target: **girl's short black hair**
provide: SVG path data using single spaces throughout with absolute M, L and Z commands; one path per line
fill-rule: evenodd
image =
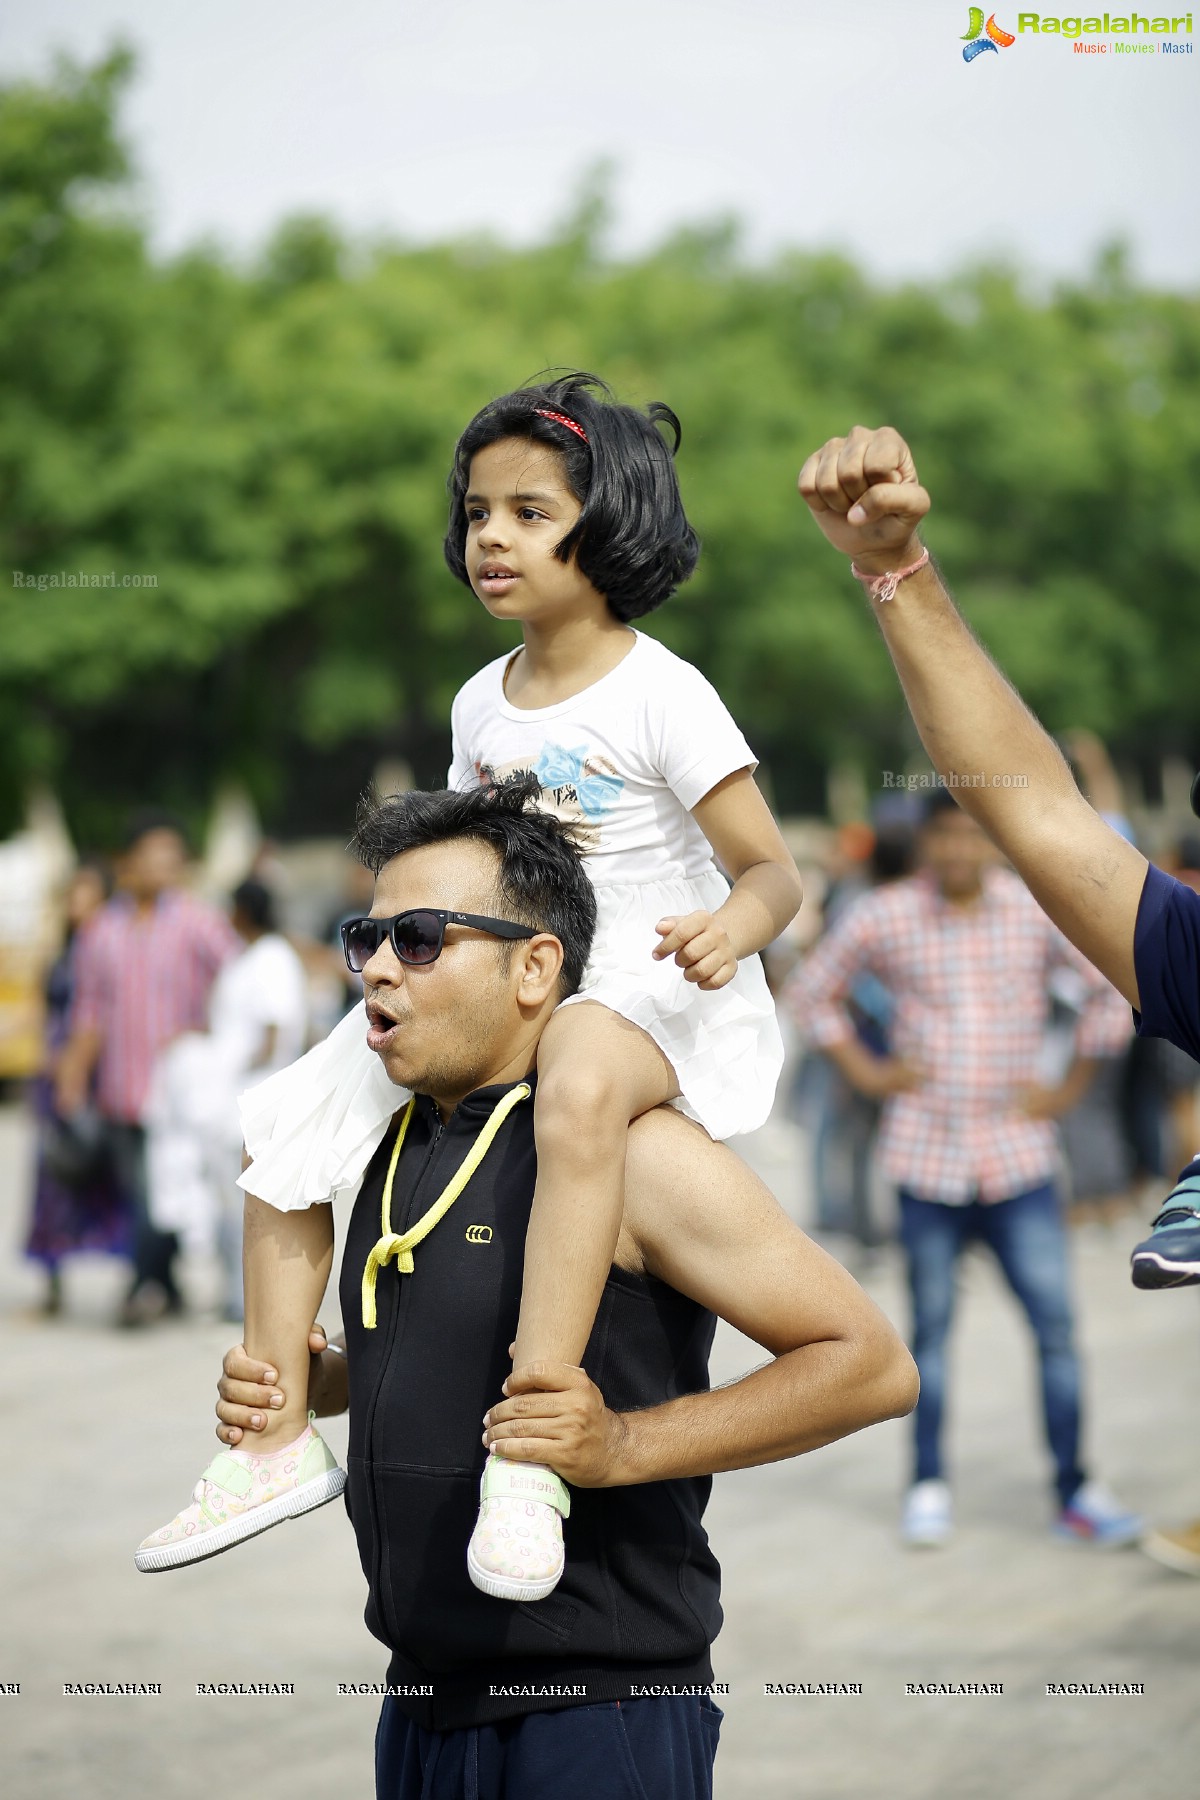
M 583 508 L 577 523 L 555 548 L 555 555 L 565 564 L 574 552 L 580 571 L 605 598 L 612 613 L 623 622 L 643 616 L 664 602 L 695 568 L 701 545 L 684 512 L 673 459 L 682 438 L 676 413 L 659 401 L 644 411 L 615 401 L 609 388 L 594 375 L 576 371 L 511 392 L 487 404 L 459 437 L 448 482 L 451 512 L 443 551 L 452 574 L 469 586 L 464 554 L 468 524 L 464 506 L 472 458 L 481 450 L 504 438 L 526 437 L 561 453 L 568 487 Z M 586 443 L 569 427 L 539 415 L 539 408 L 564 414 L 583 429 Z M 659 427 L 668 426 L 675 441 L 669 446 Z
M 491 787 L 406 793 L 382 798 L 370 790 L 361 797 L 351 851 L 376 876 L 396 856 L 427 845 L 466 838 L 489 845 L 499 859 L 496 893 L 497 914 L 556 937 L 564 949 L 559 992 L 562 999 L 578 990 L 590 952 L 596 924 L 596 898 L 570 826 L 537 806 L 542 791 L 535 775 L 517 773 Z M 513 944 L 497 939 L 498 952 L 506 963 Z

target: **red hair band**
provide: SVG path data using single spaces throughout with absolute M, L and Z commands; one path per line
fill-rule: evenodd
M 559 424 L 574 432 L 586 445 L 588 441 L 586 433 L 578 423 L 562 413 L 550 409 L 536 408 L 535 414 Z

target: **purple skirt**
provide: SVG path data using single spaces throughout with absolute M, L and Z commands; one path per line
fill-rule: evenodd
M 67 1255 L 81 1252 L 104 1253 L 129 1258 L 132 1248 L 132 1220 L 129 1207 L 111 1175 L 78 1187 L 69 1186 L 50 1174 L 39 1147 L 36 1166 L 32 1213 L 24 1254 L 52 1269 Z M 39 1133 L 43 1122 L 53 1117 L 53 1084 L 47 1076 L 38 1076 L 30 1083 L 29 1094 Z

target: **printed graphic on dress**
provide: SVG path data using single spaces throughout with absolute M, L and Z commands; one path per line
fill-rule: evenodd
M 584 852 L 598 848 L 604 815 L 615 805 L 625 784 L 609 760 L 590 753 L 586 746 L 568 747 L 546 742 L 535 762 L 520 760 L 500 766 L 478 761 L 474 765 L 477 780 L 484 786 L 498 785 L 515 774 L 533 773 L 542 788 L 542 807 L 573 827 L 579 847 Z

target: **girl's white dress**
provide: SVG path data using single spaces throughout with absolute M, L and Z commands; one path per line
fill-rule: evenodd
M 775 1011 L 758 956 L 743 959 L 732 982 L 712 993 L 687 982 L 672 960 L 653 961 L 657 920 L 700 910 L 716 912 L 730 891 L 690 810 L 724 777 L 756 765 L 753 754 L 716 692 L 700 673 L 652 638 L 636 632 L 631 650 L 617 667 L 586 690 L 554 706 L 530 711 L 511 706 L 503 690 L 510 656 L 500 657 L 467 682 L 453 704 L 452 788 L 532 770 L 541 782 L 544 806 L 576 825 L 599 902 L 597 932 L 581 990 L 562 1005 L 588 1000 L 601 1002 L 647 1031 L 671 1061 L 682 1094 L 674 1104 L 718 1140 L 757 1128 L 769 1115 L 784 1054 Z M 355 1190 L 402 1097 L 365 1041 L 365 1012 L 359 1005 L 309 1054 L 242 1097 L 241 1116 L 250 1163 L 240 1185 L 281 1210 L 297 1209 Z

